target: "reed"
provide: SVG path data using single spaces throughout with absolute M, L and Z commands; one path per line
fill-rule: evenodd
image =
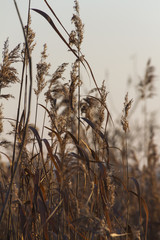
M 135 142 L 139 145 L 143 142 L 142 133 L 139 137 L 137 128 L 129 128 L 131 124 L 132 100 L 128 100 L 128 94 L 126 94 L 122 118 L 118 120 L 122 127 L 117 128 L 112 119 L 107 101 L 107 91 L 105 80 L 99 87 L 95 77 L 92 68 L 84 56 L 81 46 L 84 36 L 78 0 L 74 0 L 74 12 L 71 20 L 74 27 L 70 34 L 47 1 L 44 1 L 50 10 L 52 15 L 59 23 L 58 27 L 54 24 L 54 20 L 44 12 L 38 9 L 33 9 L 33 14 L 38 14 L 52 26 L 51 30 L 55 31 L 66 46 L 66 52 L 68 48 L 75 58 L 68 77 L 64 77 L 65 70 L 70 67 L 68 63 L 62 63 L 55 71 L 51 72 L 51 63 L 48 63 L 47 44 L 44 44 L 40 59 L 35 67 L 37 73 L 32 77 L 32 54 L 34 50 L 36 36 L 31 25 L 30 0 L 28 7 L 27 25 L 23 26 L 21 18 L 16 1 L 14 1 L 24 36 L 24 44 L 18 44 L 11 52 L 9 48 L 9 40 L 5 40 L 2 56 L 2 62 L 0 66 L 0 97 L 9 101 L 12 95 L 11 93 L 3 94 L 3 89 L 15 83 L 19 89 L 19 97 L 17 105 L 17 118 L 7 120 L 3 114 L 4 106 L 0 105 L 0 134 L 4 132 L 3 121 L 10 121 L 15 142 L 10 142 L 7 138 L 1 140 L 0 146 L 7 151 L 0 151 L 1 156 L 0 169 L 0 239 L 62 239 L 81 240 L 128 239 L 132 240 L 141 239 L 158 239 L 160 232 L 159 224 L 160 220 L 160 201 L 159 192 L 160 184 L 157 172 L 159 165 L 159 157 L 155 135 L 156 128 L 153 121 L 144 124 L 148 131 L 145 151 L 147 159 L 147 164 L 141 169 L 140 164 L 140 155 L 144 150 L 131 144 Z M 144 80 L 140 82 L 139 89 L 141 94 L 137 99 L 146 101 L 147 91 L 152 91 L 153 79 L 153 67 L 148 61 Z M 84 97 L 82 93 L 82 87 L 81 71 L 83 67 L 96 86 Z M 40 110 L 44 111 L 42 127 L 39 126 Z M 21 63 L 22 71 L 20 78 L 16 66 L 17 62 Z M 66 31 L 69 40 L 65 39 L 61 33 L 61 27 Z M 31 106 L 32 100 L 32 95 L 35 95 L 36 104 Z M 30 115 L 34 115 L 34 123 L 30 123 Z M 2 158 L 7 160 L 10 164 L 2 163 Z M 143 113 L 149 117 L 149 112 Z

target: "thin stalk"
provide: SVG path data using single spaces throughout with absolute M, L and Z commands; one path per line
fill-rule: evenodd
M 42 140 L 44 133 L 44 129 L 46 117 L 46 110 L 45 110 L 44 114 L 42 127 L 41 138 Z M 47 109 L 47 103 L 46 101 L 46 106 L 45 106 Z
M 123 127 L 124 133 L 124 154 L 125 152 L 124 159 L 124 181 L 126 185 L 127 191 L 127 206 L 126 223 L 126 233 L 127 231 L 126 240 L 128 239 L 127 234 L 128 235 L 129 217 L 129 172 L 128 155 L 128 135 L 127 133 L 129 129 L 128 114 L 131 107 L 132 101 L 133 101 L 132 98 L 129 102 L 128 97 L 128 92 L 125 96 L 124 108 L 123 111 L 124 113 L 121 118 L 121 123 Z
M 147 152 L 148 140 L 148 136 L 147 131 L 148 131 L 147 116 L 147 103 L 146 92 L 146 88 L 144 85 L 144 158 L 146 162 L 147 160 Z
M 25 91 L 24 96 L 24 119 L 26 117 L 27 105 L 27 96 L 28 82 L 27 68 L 27 64 L 24 66 L 26 66 L 26 70 L 25 83 L 25 89 L 24 93 Z M 27 34 L 26 34 L 28 37 L 29 26 L 29 22 L 30 12 L 31 0 L 29 0 L 28 10 L 27 25 Z M 25 46 L 25 48 L 25 55 L 26 57 L 26 52 L 27 50 Z
M 24 75 L 26 64 L 26 55 L 27 53 L 25 49 L 25 52 L 23 62 L 22 73 L 21 80 L 21 84 L 19 94 L 19 98 L 17 110 L 17 116 L 16 123 L 15 132 L 14 139 L 13 152 L 12 161 L 11 176 L 12 178 L 14 164 L 15 158 L 15 151 L 16 147 L 17 135 L 18 125 L 20 113 L 20 108 L 22 97 L 23 83 L 24 79 Z M 28 21 L 29 23 L 29 16 L 30 10 L 31 0 L 29 0 L 28 13 Z M 27 35 L 28 33 L 28 24 L 27 25 Z M 23 26 L 23 24 L 21 20 L 20 23 L 21 21 L 21 26 Z M 24 26 L 23 29 L 23 33 L 25 34 L 24 30 Z M 18 16 L 20 17 L 19 14 Z
M 78 144 L 80 144 L 81 125 L 80 124 L 80 108 L 81 92 L 81 73 L 80 64 L 80 60 L 78 62 L 78 110 L 77 108 L 78 112 Z M 77 173 L 77 183 L 76 190 L 77 204 L 79 204 L 78 199 L 78 195 L 80 182 L 80 178 L 79 171 Z M 76 35 L 78 35 L 78 44 L 77 48 L 78 52 L 78 59 L 80 59 L 81 49 L 80 46 L 81 45 L 80 40 L 79 34 Z M 77 210 L 76 214 L 77 216 L 76 215 L 77 220 L 79 218 L 79 214 Z M 77 237 L 77 231 L 75 231 L 75 240 Z M 79 12 L 77 9 L 77 14 L 79 18 L 80 16 L 79 17 Z M 79 166 L 79 158 L 78 160 L 78 168 Z M 77 32 L 78 33 L 78 29 Z M 77 208 L 78 210 L 78 207 Z
M 15 129 L 14 141 L 13 148 L 12 162 L 11 171 L 11 180 L 13 177 L 13 172 L 15 159 L 16 145 L 17 140 L 18 124 L 19 122 L 20 108 L 22 96 L 23 81 L 24 77 L 25 63 L 25 55 L 24 58 L 22 70 L 21 82 L 19 94 L 19 98 L 17 112 L 16 126 Z M 9 200 L 10 202 L 9 201 L 9 206 L 11 206 L 12 198 L 12 190 L 11 188 L 11 192 Z M 7 217 L 10 218 L 10 217 L 11 216 Z
M 37 94 L 36 101 L 36 106 L 35 119 L 34 128 L 36 129 L 37 124 L 38 110 L 38 103 L 39 97 Z M 32 158 L 34 154 L 35 140 L 35 136 L 34 134 L 33 142 L 32 153 Z
M 27 68 L 27 64 L 26 66 L 26 70 L 25 83 L 24 97 L 24 118 L 26 116 L 27 108 L 27 89 L 28 81 Z
M 61 22 L 51 7 L 46 0 L 44 0 L 44 1 L 54 16 L 61 26 L 68 36 L 70 35 L 66 29 Z
M 21 82 L 19 94 L 19 98 L 17 110 L 16 126 L 15 129 L 14 142 L 13 149 L 12 162 L 11 175 L 12 177 L 13 172 L 15 157 L 16 144 L 17 140 L 17 135 L 18 127 L 20 112 L 20 108 L 22 96 L 23 83 L 24 79 L 25 62 L 25 55 L 24 58 L 22 70 Z
M 80 129 L 81 131 L 80 126 L 80 106 L 81 92 L 81 88 L 80 84 L 81 86 L 80 73 L 80 61 L 78 64 L 78 145 L 80 141 Z
M 29 68 L 30 84 L 29 88 L 28 105 L 28 110 L 26 118 L 26 121 L 24 129 L 22 141 L 20 150 L 18 155 L 17 160 L 14 166 L 13 173 L 11 177 L 11 181 L 8 190 L 3 207 L 1 211 L 0 218 L 0 223 L 1 223 L 8 201 L 11 191 L 15 174 L 18 166 L 25 143 L 26 135 L 27 130 L 29 121 L 31 105 L 32 87 L 32 62 L 29 51 L 27 39 L 24 29 L 24 28 L 21 17 L 19 11 L 16 1 L 17 0 L 13 0 L 17 13 L 21 26 L 23 33 L 25 41 L 27 51 L 27 55 L 29 60 Z
M 128 232 L 129 228 L 128 230 L 129 222 L 129 172 L 128 157 L 128 143 L 127 138 L 127 134 L 125 131 L 125 165 L 126 175 L 126 179 L 127 195 L 127 207 L 126 222 L 126 232 L 127 230 L 126 240 L 128 239 Z
M 80 96 L 81 92 L 80 81 L 80 61 L 78 64 L 78 145 L 80 142 Z M 77 173 L 77 181 L 76 192 L 76 196 L 78 196 L 79 186 L 79 170 Z M 79 165 L 79 158 L 78 160 L 78 167 Z M 78 53 L 79 55 L 79 50 Z
M 80 104 L 81 92 L 81 88 L 80 73 L 81 69 L 80 68 L 80 61 L 78 61 L 78 100 L 77 98 L 78 102 L 78 109 L 77 107 L 78 115 L 78 144 L 80 144 Z M 78 32 L 78 29 L 77 29 L 78 43 L 77 49 L 78 53 L 78 59 L 80 59 L 80 52 L 81 54 L 80 47 L 80 40 Z M 76 192 L 76 196 L 78 196 L 79 184 L 79 170 L 77 173 L 77 181 Z M 77 9 L 76 11 L 76 15 L 77 14 L 79 18 L 80 16 L 79 17 L 79 12 Z M 79 158 L 78 160 L 78 167 L 79 165 Z M 77 216 L 78 218 L 78 215 Z

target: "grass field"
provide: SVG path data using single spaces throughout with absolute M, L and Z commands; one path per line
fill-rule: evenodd
M 145 72 L 137 87 L 138 98 L 131 100 L 127 92 L 124 98 L 124 106 L 122 106 L 122 115 L 116 125 L 112 117 L 111 110 L 107 103 L 107 87 L 105 81 L 99 86 L 94 76 L 94 71 L 81 51 L 81 45 L 83 41 L 84 26 L 80 17 L 79 2 L 75 0 L 72 21 L 74 28 L 69 34 L 65 28 L 69 39 L 65 39 L 50 18 L 56 17 L 64 29 L 63 25 L 47 1 L 45 1 L 52 13 L 51 17 L 38 9 L 32 9 L 40 17 L 45 19 L 70 51 L 76 57 L 70 69 L 69 63 L 62 63 L 53 74 L 50 70 L 52 64 L 47 61 L 48 51 L 46 42 L 42 48 L 41 57 L 35 67 L 32 62 L 32 55 L 37 40 L 32 25 L 29 7 L 27 26 L 21 24 L 25 42 L 17 45 L 14 49 L 9 50 L 9 39 L 5 41 L 2 53 L 2 61 L 0 65 L 0 97 L 3 101 L 12 101 L 12 93 L 9 87 L 16 84 L 17 88 L 18 101 L 15 109 L 16 119 L 8 119 L 2 114 L 6 104 L 0 105 L 0 131 L 1 135 L 0 148 L 0 239 L 31 239 L 84 240 L 125 239 L 132 240 L 149 239 L 156 240 L 160 239 L 160 171 L 157 135 L 157 127 L 147 108 L 148 99 L 154 97 L 154 89 L 155 71 L 150 60 L 147 61 Z M 81 78 L 81 71 L 83 67 L 94 83 L 95 87 L 84 97 L 82 93 L 83 82 Z M 143 105 L 142 120 L 140 125 L 136 124 L 130 130 L 130 119 L 134 117 L 135 110 L 139 104 Z M 12 142 L 3 127 L 6 122 L 10 122 L 11 130 L 9 134 L 13 137 Z M 20 22 L 21 16 L 14 0 Z M 21 66 L 21 71 L 17 71 L 17 64 Z M 63 76 L 67 70 L 68 74 L 67 78 Z M 34 122 L 30 122 L 31 116 L 34 117 Z M 33 76 L 33 69 L 37 74 Z M 42 126 L 38 125 L 41 120 Z M 146 164 L 142 164 L 143 160 Z

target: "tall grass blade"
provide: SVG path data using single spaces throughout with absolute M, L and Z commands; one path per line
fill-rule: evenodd
M 138 223 L 141 223 L 141 216 L 142 218 L 141 213 L 141 193 L 139 184 L 137 180 L 133 177 L 131 177 L 131 179 L 134 183 L 136 187 L 138 197 L 139 211 L 139 220 L 140 222 Z
M 59 174 L 60 174 L 60 167 L 57 163 L 55 158 L 52 152 L 52 148 L 51 148 L 49 143 L 47 139 L 43 139 L 44 142 L 48 151 L 49 157 L 50 155 L 51 160 L 53 163 L 55 167 Z
M 43 166 L 46 178 L 49 184 L 49 181 L 46 169 L 44 161 L 43 153 L 42 142 L 38 133 L 38 132 L 34 127 L 30 126 L 29 127 L 32 131 L 37 140 L 40 150 L 42 159 Z
M 145 233 L 145 240 L 147 240 L 148 225 L 149 219 L 149 212 L 147 204 L 143 197 L 141 195 L 141 201 L 145 212 L 146 218 Z M 129 191 L 129 192 L 138 197 L 138 194 L 132 191 Z
M 67 46 L 70 50 L 76 57 L 76 58 L 80 60 L 83 65 L 84 65 L 84 64 L 81 59 L 80 59 L 76 53 L 67 42 L 57 28 L 50 17 L 44 12 L 38 9 L 31 9 L 34 11 L 38 13 L 46 19 L 58 35 Z

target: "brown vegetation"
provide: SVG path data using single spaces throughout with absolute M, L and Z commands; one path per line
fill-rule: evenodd
M 137 140 L 137 130 L 131 135 L 129 131 L 129 114 L 132 108 L 133 101 L 129 99 L 126 93 L 122 117 L 118 120 L 123 124 L 121 128 L 115 128 L 107 103 L 107 93 L 104 81 L 99 88 L 91 68 L 81 51 L 81 45 L 83 38 L 83 26 L 80 16 L 78 0 L 75 0 L 74 13 L 72 19 L 75 29 L 69 34 L 65 28 L 70 42 L 65 40 L 49 16 L 45 13 L 37 9 L 32 9 L 48 21 L 67 47 L 76 58 L 73 63 L 68 82 L 64 77 L 64 73 L 69 64 L 65 63 L 61 64 L 53 74 L 49 74 L 51 65 L 47 61 L 47 45 L 44 44 L 40 60 L 37 65 L 37 73 L 35 77 L 32 76 L 32 52 L 35 46 L 35 34 L 31 27 L 30 10 L 28 16 L 28 22 L 26 27 L 22 26 L 25 42 L 21 50 L 20 43 L 10 52 L 8 38 L 4 45 L 0 69 L 0 98 L 10 99 L 13 95 L 3 93 L 3 89 L 12 84 L 20 83 L 19 96 L 16 120 L 10 119 L 14 139 L 13 143 L 6 139 L 0 141 L 1 149 L 5 148 L 5 152 L 1 150 L 1 159 L 7 158 L 9 165 L 0 161 L 0 239 L 37 239 L 78 240 L 83 239 L 87 240 L 120 239 L 134 240 L 139 239 L 160 239 L 160 205 L 159 156 L 155 139 L 155 129 L 153 121 L 149 124 L 146 119 L 147 111 L 146 99 L 153 96 L 154 76 L 154 68 L 148 60 L 145 74 L 138 87 L 140 91 L 138 102 L 142 101 L 145 107 L 144 116 L 144 129 L 148 133 L 144 136 L 146 141 L 144 148 L 139 149 L 140 143 L 144 144 L 144 138 L 140 136 Z M 82 79 L 80 73 L 82 65 L 91 76 L 95 86 L 84 99 L 81 94 Z M 38 129 L 38 112 L 43 109 L 44 113 L 42 129 Z M 3 121 L 9 121 L 3 117 L 3 108 L 0 104 L 0 133 L 3 133 Z M 31 102 L 33 92 L 36 95 L 36 112 L 32 113 Z M 21 80 L 15 66 L 18 61 L 22 64 Z M 140 168 L 141 154 L 144 153 L 147 163 L 144 167 Z M 35 120 L 33 125 L 29 120 L 31 114 L 35 114 Z M 57 18 L 52 8 L 46 2 L 53 15 Z M 43 103 L 39 100 L 41 95 L 45 95 Z M 36 87 L 33 91 L 32 86 L 35 78 Z M 136 146 L 131 147 L 130 142 L 136 142 Z M 18 15 L 19 11 L 14 0 Z M 48 131 L 46 137 L 44 132 Z M 64 27 L 58 18 L 59 23 Z

